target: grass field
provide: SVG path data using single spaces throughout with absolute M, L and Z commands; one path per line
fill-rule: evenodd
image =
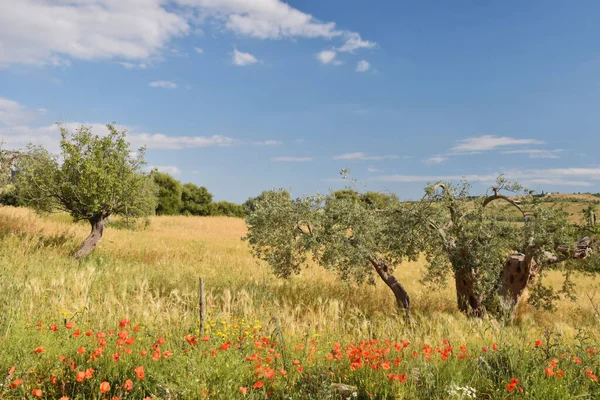
M 94 254 L 79 263 L 68 256 L 89 232 L 86 224 L 73 224 L 65 214 L 40 218 L 28 209 L 6 207 L 0 208 L 0 398 L 145 398 L 350 398 L 471 398 L 503 399 L 508 396 L 530 398 L 600 398 L 596 375 L 600 370 L 600 324 L 600 280 L 577 276 L 578 301 L 560 300 L 556 312 L 543 312 L 521 304 L 515 321 L 508 326 L 490 319 L 470 320 L 457 311 L 453 285 L 435 291 L 420 284 L 423 262 L 398 265 L 396 275 L 409 291 L 414 309 L 414 322 L 408 323 L 395 311 L 393 296 L 384 285 L 358 286 L 343 282 L 315 265 L 289 280 L 276 279 L 265 265 L 252 258 L 244 240 L 244 220 L 218 217 L 153 217 L 145 230 L 108 229 Z M 205 278 L 208 318 L 206 335 L 198 333 L 199 277 Z M 76 373 L 91 369 L 95 371 L 79 383 Z M 133 368 L 143 366 L 146 374 L 141 381 Z M 550 274 L 549 280 L 560 285 L 560 276 Z M 346 390 L 335 384 L 350 385 Z M 69 321 L 76 326 L 64 328 Z M 136 342 L 124 343 L 134 336 Z

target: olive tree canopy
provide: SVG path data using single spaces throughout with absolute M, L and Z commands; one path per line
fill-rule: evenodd
M 410 313 L 410 299 L 406 290 L 393 274 L 395 266 L 405 259 L 414 260 L 420 254 L 419 216 L 414 206 L 391 202 L 388 208 L 379 210 L 372 204 L 358 202 L 351 198 L 336 196 L 335 193 L 292 199 L 286 190 L 265 191 L 253 201 L 253 210 L 247 218 L 248 230 L 247 239 L 255 256 L 266 261 L 278 276 L 285 277 L 298 273 L 310 258 L 327 269 L 335 272 L 344 280 L 374 283 L 377 275 L 392 290 L 398 306 Z
M 156 190 L 151 178 L 144 170 L 145 165 L 143 148 L 136 153 L 132 153 L 124 131 L 119 131 L 109 123 L 107 136 L 94 135 L 88 127 L 82 126 L 72 133 L 61 125 L 60 157 L 51 154 L 41 147 L 29 146 L 25 155 L 19 159 L 17 181 L 19 193 L 26 204 L 41 212 L 65 211 L 69 213 L 75 221 L 86 220 L 91 224 L 91 233 L 76 252 L 75 257 L 79 259 L 93 251 L 101 237 L 108 217 L 112 215 L 119 215 L 130 218 L 153 214 L 156 203 Z

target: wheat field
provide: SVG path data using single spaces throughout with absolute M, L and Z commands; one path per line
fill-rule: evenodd
M 79 263 L 69 256 L 87 235 L 89 227 L 82 223 L 73 224 L 67 215 L 39 216 L 25 208 L 1 207 L 0 213 L 0 333 L 5 339 L 22 335 L 21 327 L 33 326 L 39 321 L 76 321 L 81 328 L 108 329 L 123 317 L 134 322 L 156 337 L 179 340 L 191 332 L 199 333 L 199 277 L 205 278 L 209 330 L 236 320 L 272 333 L 276 331 L 291 341 L 317 337 L 328 343 L 335 341 L 350 342 L 360 339 L 408 339 L 418 347 L 431 343 L 471 343 L 476 347 L 486 343 L 501 343 L 505 346 L 522 346 L 525 341 L 554 334 L 573 344 L 584 331 L 591 342 L 598 343 L 600 281 L 586 276 L 575 276 L 579 295 L 576 302 L 561 298 L 555 312 L 537 310 L 522 302 L 513 323 L 506 325 L 491 319 L 469 319 L 457 311 L 452 281 L 446 288 L 433 290 L 420 283 L 425 261 L 403 263 L 396 267 L 396 275 L 408 290 L 413 304 L 414 320 L 410 324 L 396 311 L 392 294 L 383 284 L 359 286 L 338 280 L 336 276 L 315 265 L 311 265 L 288 281 L 276 278 L 265 264 L 253 258 L 243 237 L 246 231 L 244 220 L 224 217 L 152 217 L 136 230 L 118 228 L 119 221 L 112 221 L 94 254 Z M 6 353 L 0 356 L 0 368 L 12 365 L 15 361 Z M 560 274 L 550 273 L 548 280 L 560 286 Z

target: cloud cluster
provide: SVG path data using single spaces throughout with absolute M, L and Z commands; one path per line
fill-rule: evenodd
M 84 0 L 77 2 L 62 0 L 20 0 L 0 2 L 0 66 L 15 64 L 56 65 L 69 65 L 71 59 L 96 60 L 117 59 L 125 61 L 152 59 L 172 39 L 189 33 L 190 27 L 185 17 L 167 9 L 163 0 Z
M 600 181 L 600 168 L 551 168 L 547 169 L 507 170 L 486 174 L 444 175 L 382 175 L 370 178 L 372 180 L 386 182 L 417 183 L 422 183 L 444 181 L 457 181 L 462 179 L 466 179 L 472 183 L 477 183 L 492 184 L 500 174 L 504 174 L 507 178 L 516 180 L 525 185 L 574 186 L 580 186 L 587 187 L 592 186 Z
M 42 145 L 52 152 L 57 152 L 60 138 L 60 127 L 55 124 L 36 126 L 30 126 L 29 122 L 45 113 L 46 109 L 31 110 L 15 101 L 0 97 L 0 139 L 6 147 L 15 148 L 24 148 L 29 144 Z M 160 133 L 143 133 L 134 127 L 123 125 L 116 125 L 117 130 L 127 130 L 130 143 L 135 147 L 145 146 L 150 149 L 174 149 L 213 147 L 225 147 L 233 145 L 239 141 L 223 135 L 201 136 L 172 136 Z M 66 122 L 61 125 L 72 132 L 82 125 L 90 127 L 95 134 L 105 135 L 109 132 L 104 124 L 94 123 Z M 269 144 L 274 141 L 265 141 Z
M 458 154 L 465 153 L 474 153 L 515 146 L 538 144 L 544 144 L 543 141 L 532 139 L 518 139 L 510 137 L 499 137 L 491 135 L 483 135 L 483 136 L 467 138 L 459 141 L 457 145 L 450 149 L 450 153 Z
M 337 29 L 335 22 L 325 22 L 288 4 L 282 0 L 245 1 L 233 0 L 85 0 L 78 1 L 60 0 L 20 0 L 0 2 L 0 67 L 18 64 L 68 66 L 72 59 L 89 60 L 113 60 L 128 69 L 143 69 L 154 60 L 160 60 L 163 52 L 174 39 L 188 35 L 208 24 L 234 33 L 240 36 L 260 39 L 339 38 L 344 42 L 332 52 L 353 53 L 359 49 L 375 47 L 375 43 L 361 38 L 359 33 Z M 235 65 L 248 65 L 259 61 L 252 54 L 234 51 L 233 58 Z M 202 53 L 202 49 L 195 48 L 196 53 Z
M 425 159 L 424 163 L 429 165 L 440 164 L 446 161 L 451 157 L 477 154 L 485 152 L 498 151 L 502 154 L 523 154 L 533 159 L 540 158 L 560 158 L 559 154 L 563 149 L 553 149 L 553 150 L 534 148 L 530 148 L 531 145 L 543 145 L 546 143 L 540 140 L 527 138 L 523 139 L 510 137 L 502 137 L 491 135 L 483 135 L 481 136 L 462 139 L 444 155 L 438 155 Z

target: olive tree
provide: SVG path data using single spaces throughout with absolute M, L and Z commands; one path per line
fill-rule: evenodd
M 132 155 L 125 131 L 119 131 L 112 125 L 107 125 L 108 134 L 104 136 L 94 135 L 88 127 L 82 126 L 72 133 L 61 125 L 60 157 L 51 154 L 42 147 L 29 146 L 27 153 L 19 159 L 17 181 L 19 194 L 26 204 L 41 212 L 63 211 L 69 213 L 75 221 L 87 220 L 91 226 L 91 232 L 74 255 L 78 260 L 92 252 L 101 238 L 108 218 L 112 215 L 121 215 L 129 219 L 153 213 L 156 203 L 156 189 L 150 176 L 145 171 L 144 148 Z
M 253 209 L 247 217 L 248 233 L 246 237 L 255 256 L 267 262 L 272 268 L 275 274 L 283 278 L 299 273 L 310 259 L 327 269 L 336 272 L 341 279 L 374 284 L 377 276 L 388 286 L 395 296 L 397 306 L 410 315 L 410 298 L 405 288 L 394 274 L 394 268 L 406 259 L 415 260 L 420 252 L 420 236 L 418 232 L 422 222 L 417 208 L 409 204 L 391 203 L 386 209 L 377 209 L 372 205 L 355 201 L 351 198 L 337 196 L 333 193 L 293 199 L 286 190 L 265 191 L 253 201 Z
M 511 317 L 526 288 L 531 288 L 530 300 L 534 305 L 549 307 L 557 295 L 552 288 L 543 285 L 542 280 L 545 272 L 550 269 L 558 269 L 565 272 L 565 283 L 560 290 L 571 297 L 573 288 L 569 273 L 575 269 L 591 271 L 595 270 L 594 262 L 590 260 L 575 267 L 572 260 L 587 259 L 592 250 L 594 240 L 590 233 L 596 234 L 596 226 L 588 226 L 588 234 L 582 226 L 570 223 L 567 214 L 559 207 L 546 205 L 531 192 L 501 176 L 489 192 L 481 196 L 470 196 L 468 183 L 453 185 L 449 183 L 438 183 L 427 187 L 423 201 L 435 204 L 427 218 L 429 222 L 424 249 L 428 263 L 424 282 L 436 287 L 444 284 L 449 273 L 454 278 L 459 309 L 468 314 L 480 317 L 487 311 L 498 313 L 508 311 Z

